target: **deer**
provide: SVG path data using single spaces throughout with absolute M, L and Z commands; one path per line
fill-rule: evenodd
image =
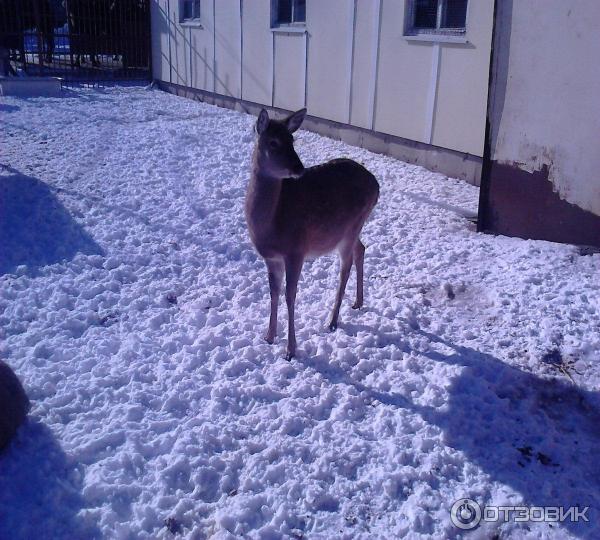
M 270 119 L 266 110 L 262 108 L 255 126 L 257 136 L 253 155 L 251 176 L 247 188 L 245 203 L 245 215 L 250 238 L 256 250 L 266 263 L 270 293 L 270 319 L 264 340 L 273 345 L 277 331 L 277 317 L 283 277 L 285 271 L 285 297 L 288 313 L 288 334 L 286 360 L 290 360 L 296 356 L 296 341 L 294 320 L 297 286 L 305 259 L 314 258 L 337 250 L 340 261 L 339 284 L 329 325 L 331 332 L 338 328 L 339 312 L 352 265 L 356 267 L 357 282 L 356 297 L 353 309 L 362 308 L 364 300 L 364 288 L 363 284 L 365 247 L 360 238 L 360 234 L 379 197 L 379 185 L 374 175 L 359 163 L 349 159 L 336 159 L 306 169 L 294 149 L 293 133 L 298 130 L 308 111 L 304 108 L 281 120 Z

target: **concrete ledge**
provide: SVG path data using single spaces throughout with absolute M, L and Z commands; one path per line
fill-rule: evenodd
M 303 128 L 337 140 L 375 152 L 387 155 L 406 162 L 422 166 L 432 171 L 463 180 L 476 186 L 480 186 L 482 158 L 475 156 L 411 140 L 313 116 L 307 116 Z M 261 109 L 265 108 L 276 118 L 289 114 L 289 111 L 214 93 L 157 80 L 156 85 L 162 90 L 187 98 L 194 99 L 225 108 L 233 109 L 257 116 Z
M 60 96 L 62 87 L 60 79 L 52 77 L 0 77 L 0 95 L 5 96 L 30 97 L 55 97 Z

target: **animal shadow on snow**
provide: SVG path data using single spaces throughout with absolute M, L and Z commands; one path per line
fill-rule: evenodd
M 415 412 L 428 422 L 443 429 L 445 444 L 462 452 L 467 460 L 477 465 L 491 480 L 505 485 L 523 497 L 524 504 L 531 506 L 590 506 L 587 515 L 590 523 L 564 521 L 560 526 L 580 538 L 597 537 L 600 514 L 600 393 L 587 391 L 566 380 L 542 378 L 508 365 L 495 357 L 468 347 L 458 346 L 422 330 L 412 330 L 439 346 L 415 352 L 431 360 L 462 367 L 460 374 L 448 383 L 446 404 L 441 408 L 418 405 L 398 392 L 381 392 L 351 379 L 342 368 L 333 368 L 326 362 L 313 358 L 303 359 L 302 363 L 317 370 L 333 383 L 350 385 L 382 404 Z M 395 343 L 404 351 L 412 350 L 401 334 L 385 333 L 364 325 L 344 323 L 340 327 L 352 334 L 365 329 L 372 332 L 381 344 Z M 465 493 L 464 497 L 472 495 L 477 499 L 476 493 Z M 434 352 L 433 348 L 440 348 L 446 352 Z
M 412 192 L 401 190 L 397 190 L 397 193 L 413 200 L 413 201 L 444 210 L 449 211 L 459 216 L 469 220 L 473 220 L 477 218 L 477 213 L 451 204 L 433 199 L 425 194 Z
M 0 112 L 15 112 L 20 110 L 20 107 L 13 105 L 5 104 L 1 104 L 0 102 Z
M 96 524 L 86 522 L 77 513 L 86 506 L 81 492 L 83 476 L 76 463 L 71 463 L 48 427 L 30 418 L 19 430 L 16 437 L 0 455 L 0 539 L 32 539 L 36 538 L 59 539 L 65 538 L 76 540 L 100 538 L 101 534 Z
M 87 232 L 74 220 L 49 187 L 42 180 L 22 174 L 9 167 L 3 166 L 0 170 L 0 245 L 3 249 L 0 253 L 0 275 L 14 272 L 19 265 L 27 265 L 29 272 L 34 273 L 41 267 L 73 258 L 77 253 L 89 254 L 103 254 L 102 250 Z

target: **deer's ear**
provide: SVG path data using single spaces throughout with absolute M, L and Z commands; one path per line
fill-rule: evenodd
M 262 134 L 267 128 L 269 121 L 269 117 L 267 111 L 263 108 L 260 113 L 255 127 L 256 131 L 258 134 Z
M 307 112 L 307 108 L 303 108 L 289 116 L 285 121 L 285 125 L 290 133 L 294 133 L 300 126 L 304 120 Z

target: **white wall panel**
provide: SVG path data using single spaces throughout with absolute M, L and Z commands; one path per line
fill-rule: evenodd
M 274 38 L 275 57 L 274 70 L 275 75 L 274 86 L 274 106 L 291 110 L 296 110 L 304 107 L 305 89 L 305 34 L 293 33 L 275 33 Z
M 470 43 L 464 44 L 441 44 L 441 53 L 432 143 L 439 146 L 482 156 L 484 143 L 488 88 L 488 77 L 493 19 L 493 2 L 471 0 L 469 4 L 466 37 Z
M 169 36 L 169 20 L 168 15 L 167 0 L 156 0 L 151 2 L 151 28 L 152 50 L 152 60 L 153 78 L 166 81 L 170 80 Z
M 243 99 L 263 104 L 271 105 L 272 79 L 272 37 L 270 29 L 270 0 L 243 0 Z
M 548 168 L 548 177 L 560 198 L 600 216 L 600 155 L 598 140 L 600 129 L 600 72 L 597 68 L 598 46 L 598 22 L 600 18 L 600 3 L 595 0 L 546 0 L 542 11 L 534 0 L 512 1 L 512 13 L 504 12 L 501 20 L 508 25 L 509 44 L 499 51 L 499 62 L 506 71 L 496 85 L 493 125 L 499 126 L 494 133 L 492 159 L 502 163 L 507 163 L 529 172 L 540 171 L 545 164 Z
M 357 126 L 370 129 L 372 112 L 372 95 L 374 88 L 374 80 L 376 65 L 378 22 L 378 0 L 368 2 L 357 0 L 356 5 L 353 64 L 350 123 Z
M 375 130 L 418 141 L 425 142 L 425 134 L 428 91 L 431 78 L 432 50 L 431 44 L 406 40 L 403 35 L 404 21 L 404 3 L 396 0 L 382 0 L 378 77 L 375 107 Z
M 350 86 L 350 60 L 352 41 L 353 0 L 308 0 L 307 5 L 307 26 L 309 30 L 307 104 L 309 114 L 336 121 L 347 123 L 349 112 L 348 94 Z
M 241 97 L 241 33 L 240 0 L 215 0 L 215 75 L 216 79 L 215 92 L 232 97 Z
M 170 33 L 171 74 L 172 82 L 183 86 L 187 86 L 191 85 L 189 52 L 189 31 L 179 23 L 179 9 L 180 5 L 178 0 L 168 0 L 170 19 L 169 29 Z
M 192 26 L 188 28 L 189 36 L 189 53 L 191 65 L 191 87 L 209 91 L 214 91 L 214 45 L 213 24 L 214 20 L 213 13 L 213 4 L 212 0 L 202 0 L 201 5 L 201 27 L 196 27 Z

